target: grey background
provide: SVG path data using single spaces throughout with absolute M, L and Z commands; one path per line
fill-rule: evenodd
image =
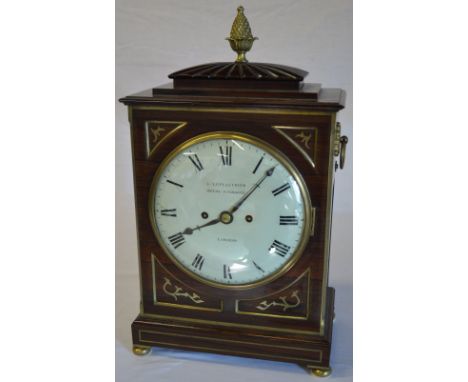
M 116 0 L 116 263 L 116 381 L 196 381 L 217 380 L 229 382 L 242 380 L 283 381 L 309 381 L 310 377 L 298 365 L 234 357 L 154 348 L 151 355 L 146 357 L 135 357 L 130 350 L 132 346 L 130 324 L 139 311 L 139 291 L 136 234 L 129 126 L 125 107 L 117 102 L 120 97 L 168 82 L 167 75 L 176 70 L 206 62 L 233 61 L 235 57 L 224 38 L 228 36 L 238 5 L 243 5 L 254 35 L 260 38 L 247 56 L 250 61 L 267 62 L 294 66 L 309 71 L 306 82 L 319 82 L 325 87 L 340 87 L 347 91 L 346 109 L 340 112 L 338 120 L 342 122 L 343 133 L 350 138 L 345 169 L 337 173 L 336 179 L 329 284 L 336 288 L 336 315 L 332 360 L 333 373 L 329 380 L 352 381 L 352 134 L 352 1 L 340 0 L 296 0 L 292 1 L 266 0 L 201 0 L 197 1 L 179 0 Z

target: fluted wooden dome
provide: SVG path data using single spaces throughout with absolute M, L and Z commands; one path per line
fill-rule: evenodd
M 237 62 L 221 62 L 219 63 L 210 63 L 187 68 L 170 74 L 169 78 L 176 80 L 178 79 L 233 80 L 271 81 L 284 81 L 301 82 L 308 73 L 306 71 L 296 68 L 282 65 L 263 63 Z

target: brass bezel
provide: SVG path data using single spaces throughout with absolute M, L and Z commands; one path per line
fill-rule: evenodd
M 254 136 L 242 133 L 231 131 L 217 131 L 201 134 L 196 136 L 179 145 L 167 155 L 159 166 L 153 178 L 149 193 L 149 216 L 152 228 L 158 242 L 165 253 L 174 263 L 178 268 L 191 277 L 201 283 L 208 286 L 228 290 L 240 290 L 251 289 L 260 286 L 277 279 L 292 268 L 296 263 L 302 254 L 310 238 L 312 223 L 311 215 L 312 205 L 307 187 L 303 178 L 292 162 L 281 152 L 273 146 L 266 142 Z M 268 153 L 284 166 L 297 182 L 304 202 L 304 223 L 300 241 L 294 253 L 288 261 L 277 271 L 267 276 L 252 283 L 238 284 L 224 284 L 212 281 L 202 277 L 193 272 L 180 263 L 167 247 L 162 239 L 156 224 L 156 218 L 154 212 L 154 196 L 158 182 L 164 170 L 167 166 L 177 155 L 191 146 L 200 143 L 215 139 L 232 139 L 239 140 L 258 147 Z

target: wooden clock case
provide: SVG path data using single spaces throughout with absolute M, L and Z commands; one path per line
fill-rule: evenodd
M 297 363 L 326 375 L 329 371 L 334 309 L 334 289 L 328 286 L 328 273 L 334 173 L 338 165 L 336 159 L 341 147 L 339 125 L 336 121 L 337 112 L 344 107 L 345 92 L 339 89 L 322 89 L 319 84 L 306 84 L 302 82 L 307 73 L 299 69 L 279 65 L 237 62 L 207 64 L 172 73 L 172 83 L 120 99 L 128 108 L 131 130 L 141 289 L 141 312 L 132 324 L 134 353 L 146 354 L 152 345 Z M 251 288 L 218 288 L 199 281 L 184 272 L 167 256 L 153 233 L 149 215 L 149 194 L 154 175 L 163 160 L 173 149 L 194 136 L 215 131 L 236 131 L 256 137 L 276 147 L 290 159 L 305 180 L 313 206 L 313 229 L 305 249 L 297 262 L 285 273 L 274 281 Z

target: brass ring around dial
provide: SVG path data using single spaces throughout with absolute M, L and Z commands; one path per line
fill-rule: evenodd
M 249 289 L 260 286 L 277 279 L 293 267 L 299 259 L 303 252 L 309 242 L 310 236 L 312 229 L 312 206 L 307 186 L 300 173 L 291 161 L 283 153 L 273 146 L 253 136 L 233 131 L 216 131 L 195 136 L 191 138 L 174 148 L 162 161 L 154 175 L 149 195 L 149 214 L 152 227 L 158 242 L 163 250 L 174 262 L 177 267 L 199 282 L 205 285 L 218 288 L 234 290 Z M 190 147 L 199 143 L 210 141 L 215 139 L 232 140 L 238 140 L 256 146 L 265 151 L 285 167 L 287 171 L 291 174 L 297 183 L 304 202 L 304 226 L 297 249 L 288 261 L 276 271 L 254 282 L 248 282 L 241 284 L 228 284 L 212 281 L 198 275 L 187 268 L 174 256 L 171 249 L 166 246 L 160 232 L 156 221 L 155 200 L 156 190 L 162 176 L 169 163 L 181 153 Z M 219 216 L 219 221 L 222 221 L 222 212 Z

